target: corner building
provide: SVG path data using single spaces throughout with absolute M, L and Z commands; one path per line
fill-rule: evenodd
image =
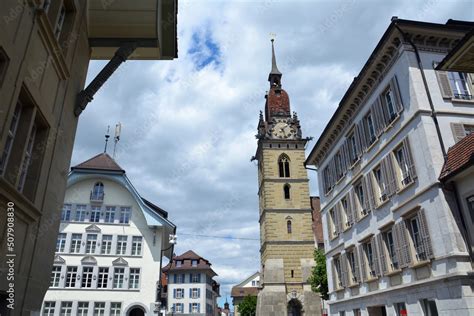
M 474 123 L 473 73 L 437 70 L 438 65 L 473 27 L 474 23 L 450 20 L 445 25 L 394 18 L 361 71 L 342 98 L 336 111 L 309 156 L 306 163 L 317 167 L 330 298 L 330 315 L 428 315 L 452 315 L 461 316 L 474 315 L 472 259 L 469 255 L 469 243 L 461 214 L 447 187 L 437 179 L 444 165 L 447 150 L 472 130 Z M 468 198 L 474 189 L 464 182 L 460 196 Z M 457 160 L 463 162 L 460 154 Z
M 320 300 L 318 295 L 312 291 L 307 281 L 314 265 L 313 253 L 314 249 L 314 240 L 312 230 L 312 218 L 307 173 L 304 165 L 306 140 L 302 136 L 300 124 L 296 113 L 291 114 L 289 97 L 286 91 L 282 89 L 281 82 L 282 73 L 278 70 L 272 40 L 272 69 L 269 75 L 270 89 L 266 95 L 265 116 L 261 112 L 258 127 L 258 146 L 255 158 L 258 162 L 259 202 L 262 275 L 262 290 L 258 293 L 257 314 L 261 316 L 270 315 L 320 315 Z

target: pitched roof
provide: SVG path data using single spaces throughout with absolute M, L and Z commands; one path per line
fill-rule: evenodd
M 217 275 L 211 267 L 212 264 L 206 259 L 200 256 L 193 251 L 189 250 L 184 253 L 178 256 L 173 257 L 173 260 L 164 267 L 163 268 L 163 272 L 167 273 L 172 270 L 176 271 L 177 270 L 209 270 L 213 275 Z M 192 260 L 196 260 L 198 261 L 197 265 L 192 266 Z M 181 265 L 177 267 L 176 262 L 181 260 Z
M 149 201 L 142 197 L 141 198 L 145 204 L 157 213 L 165 218 L 168 218 L 168 212 L 167 212 L 158 206 Z
M 84 169 L 94 170 L 117 171 L 122 173 L 126 172 L 116 163 L 114 159 L 110 157 L 107 153 L 101 153 L 77 165 L 72 167 L 71 170 Z
M 470 166 L 474 165 L 474 133 L 471 133 L 463 138 L 462 140 L 457 143 L 448 150 L 447 157 L 439 178 L 440 181 L 445 181 L 459 173 L 464 170 Z

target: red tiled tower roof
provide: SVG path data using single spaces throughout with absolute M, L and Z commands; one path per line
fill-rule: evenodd
M 449 178 L 459 173 L 464 170 L 468 167 L 474 165 L 474 132 L 465 137 L 449 149 L 447 154 L 447 158 L 445 162 L 439 178 L 440 181 L 445 181 Z
M 116 171 L 124 173 L 126 172 L 116 163 L 114 159 L 110 157 L 107 153 L 101 153 L 77 165 L 72 167 L 71 170 L 80 169 L 100 170 L 111 171 Z

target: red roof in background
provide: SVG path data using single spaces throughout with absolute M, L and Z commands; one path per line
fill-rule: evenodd
M 324 243 L 323 234 L 322 221 L 321 217 L 320 206 L 320 198 L 318 197 L 310 197 L 312 212 L 312 217 L 313 221 L 312 225 L 313 233 L 317 243 Z
M 468 167 L 474 165 L 474 132 L 465 137 L 449 149 L 447 154 L 447 158 L 444 165 L 439 178 L 440 181 L 445 181 L 464 170 Z
M 116 163 L 114 159 L 110 157 L 107 153 L 101 153 L 71 168 L 71 170 L 78 169 L 102 170 L 109 171 L 118 171 L 124 173 L 126 172 Z

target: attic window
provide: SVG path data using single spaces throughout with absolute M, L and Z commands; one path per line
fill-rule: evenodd
M 182 261 L 181 260 L 177 260 L 176 263 L 176 267 L 181 267 L 182 265 Z
M 192 260 L 191 263 L 193 267 L 197 267 L 198 263 L 198 260 Z

